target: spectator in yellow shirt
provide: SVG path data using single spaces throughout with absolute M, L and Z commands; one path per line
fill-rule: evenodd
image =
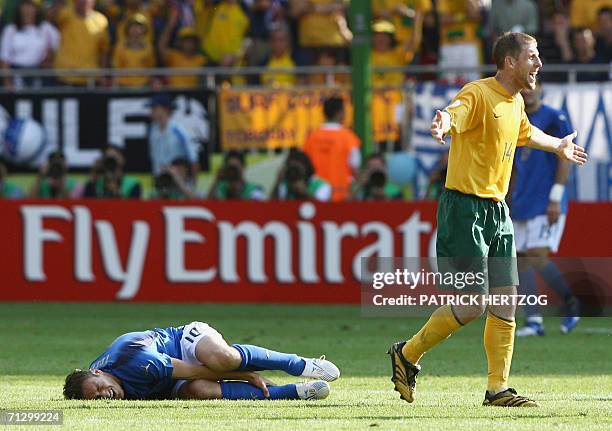
M 439 65 L 445 67 L 477 67 L 482 63 L 481 26 L 480 4 L 479 0 L 437 0 L 437 7 L 440 23 L 440 44 Z M 443 78 L 449 81 L 461 83 L 478 79 L 481 75 L 477 72 L 450 72 L 444 74 Z
M 170 36 L 178 21 L 179 16 L 177 10 L 172 10 L 169 20 L 160 37 L 159 43 L 158 47 L 163 64 L 167 67 L 172 68 L 196 68 L 204 66 L 207 61 L 206 57 L 199 52 L 200 41 L 195 29 L 188 27 L 184 27 L 179 30 L 177 40 L 177 49 L 173 49 L 169 47 Z M 196 75 L 170 75 L 168 78 L 168 86 L 175 88 L 193 88 L 199 86 L 199 77 Z
M 133 16 L 140 15 L 145 18 L 148 30 L 147 35 L 147 41 L 152 47 L 154 43 L 154 18 L 160 11 L 162 0 L 149 0 L 146 4 L 144 0 L 106 0 L 100 2 L 100 9 L 109 19 L 112 31 L 114 46 L 124 42 L 126 34 L 126 27 Z
M 55 58 L 55 69 L 95 69 L 108 66 L 109 40 L 108 20 L 104 15 L 94 10 L 94 0 L 72 0 L 73 6 L 67 6 L 63 0 L 57 0 L 48 13 L 60 32 L 61 39 L 59 48 Z M 88 80 L 82 76 L 65 76 L 58 79 L 63 82 L 74 85 L 84 85 Z
M 373 33 L 373 39 L 371 57 L 371 62 L 372 66 L 390 67 L 393 66 L 402 66 L 411 60 L 415 53 L 408 51 L 407 47 L 399 44 L 396 38 L 396 33 L 395 26 L 389 21 L 380 20 L 374 23 L 372 27 Z M 372 73 L 372 84 L 375 86 L 400 86 L 404 80 L 404 74 L 400 72 L 385 72 L 381 71 Z M 410 43 L 406 41 L 406 45 Z
M 346 16 L 346 11 L 349 1 L 345 0 L 289 0 L 289 13 L 298 23 L 298 33 L 299 45 L 302 49 L 300 55 L 300 63 L 307 64 L 313 64 L 316 59 L 316 55 L 321 48 L 335 48 L 341 61 L 347 58 L 346 46 L 352 39 L 352 34 L 348 27 Z
M 432 4 L 431 0 L 371 0 L 372 12 L 372 16 L 377 20 L 384 20 L 391 21 L 395 27 L 396 34 L 395 37 L 401 44 L 407 44 L 409 50 L 414 53 L 418 53 L 421 43 L 424 18 L 426 13 L 432 10 Z
M 332 74 L 320 73 L 310 74 L 307 81 L 309 85 L 327 86 L 332 84 L 341 86 L 349 84 L 351 80 L 350 74 L 346 73 L 336 73 Z M 344 65 L 339 62 L 335 51 L 330 49 L 322 49 L 318 54 L 316 64 L 318 66 L 339 66 Z M 329 78 L 333 78 L 333 82 L 329 82 Z
M 239 64 L 242 57 L 244 47 L 245 37 L 249 28 L 249 20 L 246 14 L 243 10 L 238 0 L 224 0 L 215 7 L 209 21 L 209 25 L 203 45 L 207 57 L 213 62 L 221 66 L 233 66 Z
M 290 40 L 288 32 L 285 27 L 280 26 L 271 32 L 270 37 L 271 56 L 266 65 L 269 69 L 280 68 L 294 68 L 295 65 L 291 57 L 290 46 Z M 266 72 L 262 74 L 261 79 L 263 85 L 279 87 L 290 87 L 296 83 L 296 77 L 294 73 L 281 72 L 283 73 Z
M 116 45 L 113 55 L 113 67 L 117 69 L 129 69 L 150 68 L 155 65 L 155 58 L 153 50 L 147 38 L 148 27 L 146 17 L 140 14 L 135 14 L 127 22 L 124 28 L 125 34 L 124 41 Z M 149 76 L 132 76 L 128 75 L 118 77 L 115 81 L 118 85 L 128 87 L 141 87 L 146 86 L 149 82 Z
M 573 0 L 570 4 L 570 19 L 572 27 L 577 28 L 583 28 L 585 27 L 590 29 L 594 32 L 598 32 L 598 11 L 603 8 L 608 7 L 612 7 L 612 0 Z

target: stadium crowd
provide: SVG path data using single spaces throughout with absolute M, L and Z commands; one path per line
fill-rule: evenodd
M 272 71 L 276 68 L 296 68 L 303 65 L 350 65 L 350 46 L 353 36 L 348 16 L 349 0 L 86 0 L 4 0 L 2 7 L 2 30 L 0 38 L 0 59 L 4 69 L 186 68 L 263 66 L 271 70 L 256 76 L 223 76 L 222 81 L 232 85 L 251 84 L 279 87 L 301 84 L 330 85 L 329 76 Z M 165 76 L 108 76 L 100 79 L 98 85 L 143 88 L 159 91 L 152 101 L 149 153 L 154 181 L 153 191 L 146 193 L 137 178 L 123 173 L 126 162 L 122 148 L 109 144 L 91 170 L 88 180 L 81 185 L 70 176 L 64 155 L 58 151 L 50 154 L 29 191 L 23 191 L 8 179 L 6 166 L 0 162 L 0 197 L 122 197 L 126 198 L 291 199 L 341 200 L 402 199 L 402 190 L 389 181 L 385 155 L 376 153 L 361 161 L 360 142 L 355 134 L 342 126 L 344 113 L 343 100 L 332 97 L 324 103 L 325 123 L 288 154 L 270 193 L 245 179 L 245 154 L 233 151 L 227 152 L 209 190 L 198 190 L 198 156 L 189 144 L 188 132 L 170 120 L 174 102 L 162 89 L 193 88 L 200 84 L 198 76 L 178 73 Z M 537 36 L 543 63 L 570 64 L 612 64 L 612 0 L 372 0 L 372 66 L 399 66 L 411 64 L 438 64 L 448 67 L 466 67 L 490 63 L 491 42 L 505 31 L 521 31 Z M 409 78 L 432 79 L 459 84 L 481 77 L 475 72 L 447 72 L 439 76 L 427 74 L 412 78 L 401 72 L 375 72 L 372 76 L 372 85 L 398 87 Z M 50 85 L 86 86 L 87 78 L 75 75 L 39 78 L 6 77 L 4 87 L 12 89 Z M 445 156 L 433 172 L 425 197 L 437 198 L 445 177 Z M 577 81 L 608 81 L 607 71 L 577 73 Z M 542 81 L 567 81 L 567 73 L 543 72 Z M 332 84 L 348 84 L 349 75 L 335 74 Z
M 90 69 L 111 67 L 118 69 L 159 67 L 176 68 L 264 66 L 270 68 L 292 68 L 303 65 L 350 65 L 349 47 L 353 36 L 347 17 L 349 0 L 100 0 L 4 0 L 2 8 L 2 29 L 0 55 L 3 67 L 15 69 L 27 68 Z M 371 0 L 373 20 L 372 61 L 373 66 L 400 66 L 408 64 L 435 64 L 466 67 L 489 63 L 492 40 L 505 31 L 522 31 L 537 36 L 544 63 L 609 64 L 612 58 L 612 0 Z M 192 87 L 198 85 L 198 76 L 176 75 L 167 76 L 126 76 L 102 79 L 100 84 L 130 87 Z M 304 76 L 284 72 L 245 77 L 232 76 L 226 79 L 235 84 L 252 83 L 279 86 L 327 82 L 319 75 Z M 374 85 L 399 85 L 408 77 L 401 73 L 375 73 L 373 79 Z M 11 87 L 45 84 L 44 79 L 6 79 L 4 85 Z M 463 82 L 479 76 L 473 73 L 448 73 L 437 78 Z M 83 85 L 86 78 L 77 76 L 60 76 L 54 84 Z M 578 80 L 608 80 L 606 73 L 582 73 Z M 567 80 L 565 74 L 549 75 L 544 80 Z M 335 77 L 339 84 L 347 82 L 347 75 Z

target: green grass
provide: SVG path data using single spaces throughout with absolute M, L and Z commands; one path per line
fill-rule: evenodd
M 515 350 L 511 385 L 541 402 L 538 409 L 502 409 L 480 407 L 486 381 L 486 361 L 482 345 L 482 320 L 464 328 L 424 358 L 417 399 L 412 406 L 400 401 L 389 380 L 390 361 L 384 353 L 392 342 L 411 335 L 424 319 L 378 318 L 361 317 L 359 308 L 347 306 L 168 305 L 120 304 L 0 304 L 0 408 L 21 409 L 63 409 L 65 429 L 192 429 L 211 430 L 242 429 L 257 430 L 332 429 L 336 430 L 375 429 L 445 430 L 450 429 L 595 429 L 608 430 L 612 428 L 612 322 L 608 319 L 585 319 L 573 334 L 564 337 L 557 333 L 558 319 L 547 320 L 549 336 L 543 338 L 518 340 Z M 61 397 L 62 376 L 75 367 L 85 367 L 118 335 L 124 332 L 161 326 L 182 324 L 193 320 L 209 322 L 224 334 L 229 342 L 247 342 L 310 356 L 325 354 L 341 368 L 343 375 L 332 387 L 331 397 L 319 402 L 272 401 L 64 401 Z M 296 379 L 271 372 L 271 377 L 282 384 Z

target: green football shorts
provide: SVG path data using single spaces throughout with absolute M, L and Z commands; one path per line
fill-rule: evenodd
M 466 194 L 445 188 L 440 198 L 437 213 L 437 240 L 436 245 L 437 253 L 438 271 L 443 274 L 454 273 L 454 278 L 443 277 L 447 280 L 453 279 L 452 284 L 445 281 L 438 287 L 445 288 L 451 287 L 467 292 L 488 293 L 489 287 L 515 286 L 519 285 L 513 225 L 509 213 L 509 208 L 505 203 Z

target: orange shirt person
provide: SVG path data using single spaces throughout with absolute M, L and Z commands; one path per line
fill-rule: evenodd
M 326 122 L 318 129 L 311 132 L 304 143 L 303 150 L 310 158 L 314 166 L 316 175 L 330 183 L 332 187 L 332 201 L 342 201 L 349 195 L 352 181 L 361 163 L 360 140 L 351 130 L 342 125 L 344 114 L 344 106 L 343 99 L 336 97 L 332 97 L 325 100 L 323 108 Z

